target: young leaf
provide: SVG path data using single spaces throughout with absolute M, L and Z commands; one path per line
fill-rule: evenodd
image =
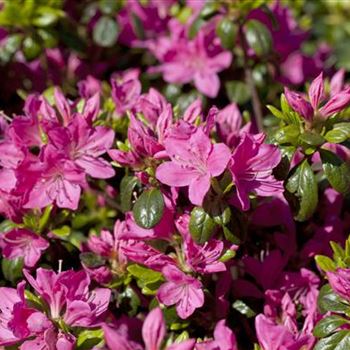
M 340 143 L 346 141 L 349 137 L 350 139 L 350 123 L 342 122 L 344 123 L 338 123 L 334 124 L 333 129 L 329 131 L 325 134 L 325 138 L 328 142 L 335 143 Z
M 315 260 L 317 264 L 322 270 L 326 272 L 329 271 L 333 271 L 336 269 L 336 265 L 333 260 L 332 261 L 329 257 L 321 255 L 316 255 L 315 258 Z
M 149 229 L 155 226 L 161 219 L 163 215 L 164 207 L 164 201 L 162 193 L 159 189 L 153 189 L 143 192 L 137 200 L 133 208 L 133 214 L 136 222 L 139 226 L 144 228 Z

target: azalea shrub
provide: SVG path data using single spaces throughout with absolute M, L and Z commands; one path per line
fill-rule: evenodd
M 187 0 L 4 0 L 0 6 L 0 109 L 0 349 L 11 350 L 350 350 L 350 112 L 350 87 L 347 82 L 349 32 L 347 17 L 350 7 L 347 1 Z

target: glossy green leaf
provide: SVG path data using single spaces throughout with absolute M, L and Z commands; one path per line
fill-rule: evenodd
M 99 329 L 86 329 L 79 333 L 77 340 L 76 347 L 77 345 L 77 350 L 88 350 L 93 348 L 97 345 L 102 342 L 104 338 L 103 331 L 100 327 Z
M 313 350 L 346 350 L 350 349 L 350 331 L 348 330 L 342 330 L 326 338 L 320 340 L 315 346 Z
M 216 33 L 220 40 L 222 47 L 226 49 L 231 50 L 234 46 L 236 42 L 236 38 L 238 31 L 238 25 L 234 23 L 231 19 L 227 18 L 223 18 L 218 24 L 216 29 Z
M 323 167 L 324 172 L 329 182 L 334 189 L 339 192 L 343 194 L 348 194 L 350 190 L 350 165 L 346 162 L 345 162 L 335 154 L 329 151 L 325 150 L 320 151 Z
M 318 298 L 318 306 L 321 313 L 325 313 L 328 311 L 339 313 L 344 313 L 349 309 L 349 305 L 346 301 L 341 298 L 334 292 L 329 284 L 322 286 Z
M 22 278 L 22 270 L 24 265 L 23 262 L 23 258 L 9 259 L 3 258 L 1 264 L 3 274 L 5 279 L 9 281 L 14 284 L 16 282 L 20 279 Z
M 132 201 L 132 194 L 138 182 L 137 178 L 133 176 L 131 176 L 125 175 L 121 181 L 120 186 L 120 196 L 121 208 L 124 213 L 131 210 L 132 206 L 131 199 Z
M 254 51 L 258 56 L 262 56 L 266 55 L 271 51 L 272 43 L 272 39 L 271 34 L 267 27 L 261 22 L 257 20 L 252 19 L 247 21 L 244 26 L 245 30 L 245 34 L 246 40 L 248 44 Z
M 135 203 L 133 208 L 133 212 L 134 218 L 137 224 L 141 227 L 148 229 L 154 227 L 161 219 L 163 215 L 164 207 L 164 201 L 162 193 L 159 189 L 151 189 L 142 193 Z
M 227 95 L 231 102 L 235 102 L 239 104 L 243 104 L 247 102 L 250 98 L 250 91 L 248 87 L 244 82 L 238 81 L 230 81 L 225 84 L 225 86 Z
M 242 314 L 249 318 L 254 317 L 256 314 L 246 303 L 241 300 L 237 300 L 233 303 L 232 307 L 236 310 L 240 312 Z
M 292 174 L 290 178 L 288 179 L 286 187 L 289 192 L 295 194 L 299 199 L 299 209 L 296 218 L 299 221 L 304 221 L 311 217 L 315 210 L 317 206 L 318 202 L 318 188 L 316 179 L 312 170 L 307 160 L 305 160 L 300 164 L 299 164 Z
M 207 241 L 212 235 L 217 226 L 217 225 L 214 221 L 210 216 L 202 207 L 196 207 L 192 210 L 191 214 L 189 227 L 191 235 L 196 242 L 203 243 Z
M 316 325 L 313 331 L 314 336 L 321 338 L 325 337 L 329 335 L 339 328 L 339 327 L 348 323 L 349 323 L 349 321 L 340 316 L 336 315 L 331 315 L 319 321 Z
M 93 36 L 94 42 L 100 46 L 105 47 L 112 47 L 116 42 L 118 37 L 119 31 L 118 25 L 116 19 L 111 18 L 107 16 L 102 16 L 97 22 L 94 27 L 93 32 Z
M 300 140 L 301 141 L 309 145 L 314 146 L 318 146 L 324 143 L 325 141 L 325 140 L 321 135 L 307 131 L 303 133 L 302 133 L 299 138 Z
M 325 134 L 325 138 L 328 142 L 335 143 L 340 143 L 345 141 L 350 138 L 350 123 L 348 122 L 344 122 L 342 123 L 338 123 L 334 124 L 333 129 L 329 131 Z

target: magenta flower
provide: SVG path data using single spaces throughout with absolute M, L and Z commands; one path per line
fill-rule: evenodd
M 225 325 L 225 320 L 221 320 L 216 324 L 214 332 L 214 339 L 209 341 L 201 342 L 196 345 L 196 350 L 238 350 L 236 338 L 232 330 Z
M 231 153 L 228 147 L 222 143 L 214 144 L 211 143 L 209 137 L 205 134 L 201 128 L 195 128 L 184 122 L 182 122 L 168 134 L 164 141 L 164 145 L 167 153 L 171 160 L 165 162 L 158 166 L 156 173 L 156 178 L 161 182 L 169 186 L 180 187 L 189 186 L 189 199 L 195 205 L 202 205 L 203 200 L 210 187 L 211 177 L 219 176 L 225 169 L 228 163 Z M 183 133 L 183 131 L 187 132 L 187 135 Z
M 26 174 L 22 173 L 24 182 L 30 184 L 30 180 L 35 179 L 34 185 L 29 191 L 28 198 L 24 206 L 26 208 L 43 208 L 50 204 L 55 203 L 59 208 L 77 209 L 81 191 L 81 187 L 85 185 L 85 175 L 81 168 L 80 168 L 71 161 L 63 157 L 57 151 L 51 144 L 45 147 L 42 157 L 42 162 L 38 164 L 30 164 Z
M 108 308 L 111 292 L 111 290 L 106 288 L 98 288 L 90 292 L 89 289 L 90 280 L 85 271 L 66 271 L 57 274 L 50 270 L 38 268 L 36 280 L 24 269 L 24 273 L 28 281 L 35 290 L 48 305 L 50 310 L 50 318 L 57 321 L 61 316 L 66 324 L 73 327 L 92 327 L 98 325 L 102 316 Z
M 105 153 L 113 146 L 114 134 L 113 130 L 101 126 L 93 127 L 89 126 L 88 122 L 82 116 L 76 116 L 68 125 L 66 128 L 54 128 L 49 131 L 48 135 L 51 142 L 57 149 L 57 150 L 62 152 L 78 166 L 83 169 L 84 169 L 87 174 L 95 178 L 101 178 L 103 179 L 112 177 L 115 173 L 110 163 L 103 159 L 101 156 Z
M 308 91 L 308 95 L 310 102 L 306 101 L 304 97 L 300 94 L 292 91 L 285 87 L 285 95 L 289 105 L 294 110 L 299 114 L 307 121 L 312 121 L 316 113 L 318 112 L 322 118 L 326 119 L 332 115 L 342 111 L 350 104 L 350 88 L 345 88 L 332 96 L 321 108 L 320 105 L 324 98 L 324 86 L 323 75 L 321 72 L 317 78 L 313 80 Z
M 333 290 L 339 295 L 343 298 L 347 300 L 350 300 L 350 269 L 340 268 L 339 268 L 334 272 L 330 271 L 326 272 L 328 280 Z
M 166 333 L 166 326 L 163 314 L 160 308 L 158 307 L 150 311 L 145 320 L 142 327 L 142 336 L 145 346 L 144 348 L 123 336 L 118 330 L 106 325 L 103 326 L 105 340 L 110 350 L 135 350 L 133 349 L 142 350 L 161 350 Z M 192 350 L 195 344 L 195 339 L 189 339 L 180 343 L 175 343 L 166 347 L 166 350 Z
M 139 80 L 139 76 L 140 72 L 138 69 L 130 69 L 122 73 L 114 75 L 111 80 L 112 92 L 112 98 L 116 106 L 116 111 L 118 115 L 123 115 L 127 111 L 132 110 L 137 102 L 139 97 L 141 93 L 141 84 Z
M 10 231 L 3 234 L 0 238 L 0 245 L 2 249 L 2 253 L 7 259 L 24 258 L 24 266 L 29 268 L 34 267 L 40 258 L 43 251 L 49 247 L 49 243 L 44 239 L 38 235 L 32 232 L 25 229 L 14 229 Z
M 249 195 L 252 192 L 263 197 L 276 195 L 283 192 L 283 182 L 276 180 L 272 174 L 273 168 L 277 166 L 281 159 L 281 155 L 279 149 L 273 145 L 263 144 L 263 139 L 246 134 L 234 151 L 232 155 L 229 167 L 237 192 L 238 201 L 243 210 L 248 210 L 250 206 Z
M 177 314 L 183 319 L 185 319 L 192 315 L 196 308 L 200 308 L 204 303 L 204 295 L 201 282 L 193 277 L 189 276 L 182 272 L 174 266 L 169 265 L 163 268 L 162 272 L 167 281 L 167 282 L 160 286 L 157 295 L 159 301 L 167 306 L 176 305 Z
M 251 121 L 242 127 L 242 116 L 236 104 L 232 103 L 220 111 L 217 115 L 215 121 L 217 130 L 221 140 L 223 140 L 229 147 L 233 147 L 237 146 L 241 138 L 246 133 L 251 133 L 252 127 Z
M 200 92 L 209 97 L 213 98 L 217 96 L 220 86 L 220 82 L 218 73 L 230 66 L 232 59 L 232 54 L 228 51 L 224 51 L 215 39 L 215 32 L 211 27 L 206 31 L 202 28 L 198 33 L 194 39 L 190 40 L 186 32 L 188 28 L 184 27 L 174 19 L 169 26 L 171 33 L 169 38 L 163 37 L 150 43 L 148 47 L 161 63 L 158 67 L 150 69 L 151 72 L 161 72 L 165 81 L 169 83 L 185 84 L 193 81 L 195 86 Z

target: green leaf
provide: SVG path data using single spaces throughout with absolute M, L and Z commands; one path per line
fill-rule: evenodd
M 321 269 L 326 272 L 329 271 L 333 271 L 336 269 L 336 265 L 333 260 L 332 261 L 329 257 L 321 255 L 316 255 L 315 258 L 315 260 L 320 269 Z
M 156 282 L 162 279 L 162 275 L 161 273 L 145 267 L 141 266 L 137 264 L 134 264 L 127 267 L 128 272 L 139 281 L 141 281 L 143 285 L 151 284 Z
M 93 30 L 93 36 L 94 42 L 100 46 L 105 47 L 112 47 L 116 42 L 118 37 L 119 31 L 118 25 L 116 21 L 116 20 L 106 16 L 102 16 L 97 22 L 94 27 Z
M 253 49 L 257 56 L 262 56 L 266 55 L 271 51 L 272 43 L 272 39 L 271 34 L 267 27 L 261 22 L 253 19 L 254 20 L 248 20 L 245 25 L 245 34 L 246 40 L 249 46 Z
M 350 165 L 346 162 L 345 162 L 335 154 L 329 151 L 325 150 L 320 151 L 323 167 L 324 172 L 331 186 L 338 192 L 344 194 L 348 194 L 350 190 Z
M 199 243 L 203 243 L 207 241 L 212 235 L 217 225 L 207 212 L 206 214 L 204 209 L 200 207 L 196 207 L 192 209 L 189 226 L 190 232 L 194 240 Z
M 101 328 L 97 329 L 86 329 L 79 333 L 77 340 L 77 350 L 87 350 L 91 349 L 95 346 L 102 342 L 104 337 L 103 332 L 104 331 Z
M 325 313 L 329 311 L 337 313 L 344 313 L 348 310 L 349 306 L 349 305 L 346 301 L 341 298 L 334 292 L 329 284 L 322 286 L 318 298 L 318 307 L 321 313 Z
M 97 268 L 105 265 L 106 261 L 103 257 L 97 255 L 92 252 L 84 252 L 79 254 L 79 256 L 82 263 L 89 268 Z
M 220 258 L 219 261 L 222 262 L 226 262 L 230 260 L 236 256 L 236 251 L 231 249 L 227 249 L 224 253 Z
M 15 283 L 20 279 L 22 278 L 22 270 L 24 265 L 23 260 L 23 258 L 18 258 L 10 260 L 5 258 L 3 258 L 1 263 L 2 267 L 2 271 L 5 279 L 9 281 L 14 284 Z
M 331 315 L 319 321 L 316 325 L 313 331 L 314 336 L 321 338 L 328 336 L 341 326 L 347 324 L 349 321 L 340 316 L 336 315 Z
M 267 105 L 266 107 L 268 108 L 273 115 L 279 119 L 284 120 L 285 120 L 285 117 L 283 113 L 279 110 L 273 106 L 271 105 Z
M 345 141 L 350 138 L 350 123 L 348 122 L 341 122 L 343 123 L 338 123 L 334 124 L 333 129 L 329 131 L 325 134 L 325 138 L 328 142 L 335 143 L 340 143 Z
M 40 6 L 36 8 L 35 12 L 35 16 L 32 21 L 32 25 L 39 27 L 47 27 L 52 25 L 65 15 L 65 12 L 59 9 L 54 8 L 47 6 Z
M 299 138 L 300 140 L 301 141 L 309 145 L 314 146 L 318 146 L 324 143 L 325 141 L 325 140 L 321 135 L 307 131 L 302 134 L 301 134 Z
M 236 42 L 236 38 L 238 30 L 238 27 L 231 19 L 227 18 L 223 18 L 218 24 L 216 29 L 216 33 L 220 40 L 222 47 L 229 50 L 233 49 L 234 46 Z
M 314 350 L 346 350 L 350 349 L 350 331 L 348 330 L 342 330 L 326 338 L 322 339 L 318 342 L 314 348 Z
M 63 238 L 68 237 L 71 233 L 71 228 L 67 225 L 65 225 L 63 226 L 53 230 L 51 230 L 52 233 L 61 238 Z
M 135 176 L 131 176 L 125 175 L 121 181 L 120 186 L 120 196 L 121 208 L 124 213 L 131 210 L 132 204 L 131 206 L 132 194 L 138 182 L 138 180 Z
M 285 126 L 278 129 L 277 130 L 274 135 L 275 140 L 280 144 L 290 143 L 291 144 L 296 144 L 298 140 L 300 133 L 300 132 L 299 126 L 292 124 L 286 126 Z
M 239 104 L 243 104 L 247 102 L 250 98 L 250 91 L 248 87 L 244 82 L 238 81 L 228 81 L 230 82 L 226 82 L 225 86 L 227 95 L 231 102 L 235 102 Z
M 305 160 L 297 166 L 292 175 L 288 180 L 286 186 L 287 190 L 291 193 L 296 194 L 299 199 L 299 210 L 295 219 L 299 221 L 304 221 L 311 217 L 315 210 L 317 206 L 318 202 L 318 188 L 316 179 L 312 170 L 307 160 Z
M 0 223 L 0 234 L 5 233 L 17 227 L 17 224 L 13 222 L 10 220 L 5 220 Z
M 233 303 L 232 307 L 248 318 L 254 317 L 256 314 L 248 305 L 241 300 L 237 300 Z
M 162 193 L 159 189 L 152 189 L 144 192 L 141 195 L 134 204 L 133 211 L 134 218 L 137 224 L 141 227 L 148 229 L 154 227 L 161 219 L 163 215 L 164 207 L 164 201 Z
M 42 50 L 42 48 L 38 41 L 31 37 L 26 37 L 23 42 L 23 48 L 22 46 L 23 53 L 25 57 L 28 61 L 32 60 L 36 58 L 41 54 Z

